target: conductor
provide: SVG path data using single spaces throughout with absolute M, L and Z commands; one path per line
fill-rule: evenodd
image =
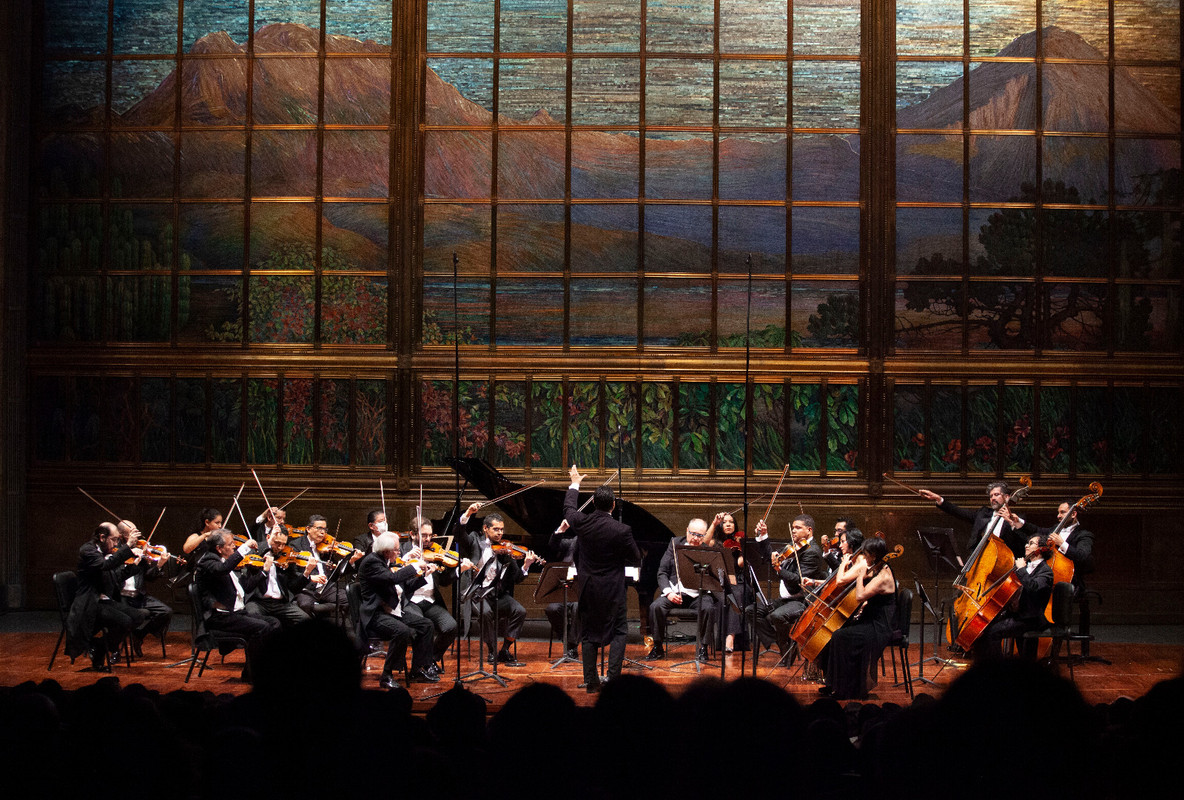
M 570 472 L 571 484 L 566 493 L 564 503 L 564 517 L 577 540 L 575 560 L 577 570 L 576 595 L 581 640 L 584 683 L 589 693 L 599 692 L 601 684 L 596 667 L 600 647 L 609 646 L 607 680 L 613 680 L 620 675 L 624 656 L 627 630 L 625 566 L 640 562 L 640 553 L 630 527 L 612 518 L 615 501 L 611 487 L 601 485 L 593 496 L 593 511 L 589 515 L 578 510 L 579 485 L 584 478 L 573 463 Z

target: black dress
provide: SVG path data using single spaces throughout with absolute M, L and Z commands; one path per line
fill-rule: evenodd
M 833 635 L 828 645 L 826 679 L 832 696 L 838 699 L 865 699 L 868 692 L 868 677 L 872 663 L 880 654 L 891 637 L 893 616 L 895 611 L 895 594 L 880 594 L 869 598 L 858 617 L 854 616 L 837 631 Z

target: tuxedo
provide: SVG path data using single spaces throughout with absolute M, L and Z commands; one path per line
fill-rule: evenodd
M 698 638 L 700 646 L 706 646 L 715 627 L 718 605 L 715 597 L 708 591 L 703 591 L 696 596 L 689 594 L 687 590 L 698 591 L 696 585 L 683 585 L 680 592 L 682 603 L 674 603 L 666 594 L 672 591 L 679 591 L 676 564 L 676 548 L 689 545 L 688 538 L 684 536 L 677 539 L 672 539 L 663 556 L 658 569 L 658 586 L 659 596 L 649 606 L 650 633 L 656 650 L 663 645 L 667 617 L 673 608 L 698 610 Z M 722 552 L 722 546 L 714 545 Z
M 145 583 L 160 576 L 161 572 L 157 565 L 145 557 L 138 564 L 126 565 L 120 570 L 119 577 L 123 582 L 120 588 L 122 602 L 131 607 L 145 611 L 146 617 L 133 633 L 137 642 L 150 634 L 163 637 L 169 627 L 173 612 L 168 605 L 146 593 L 144 589 Z
M 1006 638 L 1015 639 L 1022 653 L 1031 656 L 1035 654 L 1035 642 L 1023 643 L 1020 637 L 1026 632 L 1040 629 L 1046 626 L 1044 614 L 1053 589 L 1053 574 L 1050 566 L 1042 560 L 1029 572 L 1027 567 L 1017 569 L 1014 574 L 1022 584 L 1016 608 L 1001 610 L 981 633 L 972 648 L 976 658 L 992 658 L 1001 655 L 1001 641 Z
M 1062 554 L 1071 560 L 1074 565 L 1073 584 L 1079 594 L 1083 588 L 1083 576 L 1093 573 L 1095 566 L 1092 551 L 1094 539 L 1094 534 L 1090 531 L 1083 529 L 1079 523 L 1075 523 L 1061 532 L 1065 540 L 1065 548 Z M 1030 529 L 1041 536 L 1042 542 L 1056 527 L 1038 528 L 1027 523 L 1024 529 L 1025 533 Z
M 589 514 L 578 510 L 578 489 L 569 487 L 564 498 L 564 517 L 575 536 L 574 552 L 576 568 L 576 600 L 581 633 L 584 681 L 590 687 L 599 683 L 596 664 L 599 647 L 609 645 L 608 676 L 610 680 L 619 676 L 624 655 L 627 630 L 625 566 L 640 562 L 640 552 L 629 526 L 613 518 L 608 511 L 596 510 Z
M 967 545 L 967 554 L 973 553 L 983 535 L 988 531 L 996 517 L 994 510 L 985 505 L 974 511 L 969 511 L 944 498 L 937 507 L 946 514 L 970 523 L 971 529 Z M 1025 536 L 1014 530 L 1006 520 L 998 518 L 997 528 L 998 534 L 1011 550 L 1016 558 L 1023 558 L 1024 552 Z
M 457 568 L 453 567 L 431 573 L 423 578 L 424 583 L 409 592 L 404 593 L 403 615 L 408 618 L 419 617 L 426 619 L 434 629 L 433 646 L 433 661 L 442 661 L 444 655 L 457 636 L 457 624 L 445 601 L 441 589 L 455 584 Z M 409 540 L 401 545 L 401 551 L 404 555 L 414 548 L 413 544 Z
M 431 623 L 421 616 L 414 616 L 403 613 L 403 604 L 407 595 L 424 583 L 414 567 L 406 566 L 393 571 L 386 558 L 372 551 L 358 562 L 358 573 L 361 586 L 361 627 L 365 635 L 390 641 L 382 675 L 387 676 L 404 662 L 408 644 L 412 645 L 412 671 L 429 668 L 433 658 L 432 648 Z
M 792 555 L 783 559 L 777 572 L 778 586 L 774 596 L 769 598 L 769 605 L 756 610 L 756 628 L 759 641 L 766 646 L 776 643 L 783 654 L 789 648 L 789 633 L 793 626 L 812 600 L 812 595 L 807 595 L 802 585 L 802 578 L 824 580 L 831 572 L 818 541 L 811 541 L 809 545 L 799 550 L 796 556 Z M 760 542 L 762 558 L 772 559 L 772 542 L 767 537 Z
M 297 605 L 307 615 L 312 616 L 314 605 L 319 602 L 336 606 L 337 617 L 342 619 L 348 615 L 348 595 L 339 580 L 345 569 L 329 583 L 322 586 L 311 582 L 311 578 L 323 574 L 327 579 L 334 571 L 338 563 L 325 554 L 318 557 L 325 559 L 309 577 L 310 581 L 294 598 Z M 289 541 L 289 547 L 298 552 L 307 551 L 317 555 L 316 547 L 305 535 Z
M 456 537 L 458 552 L 478 567 L 470 581 L 493 582 L 497 587 L 477 588 L 474 599 L 479 615 L 482 640 L 491 653 L 496 654 L 498 637 L 513 641 L 518 639 L 525 623 L 526 615 L 525 609 L 514 597 L 514 587 L 525 575 L 520 564 L 507 553 L 493 553 L 483 531 L 467 531 Z
M 248 568 L 248 572 L 252 574 L 252 587 L 247 599 L 247 610 L 251 613 L 275 618 L 285 627 L 290 627 L 307 620 L 309 616 L 295 603 L 295 597 L 305 586 L 309 585 L 309 579 L 294 565 L 282 567 L 274 562 L 270 570 Z M 259 554 L 262 556 L 276 554 L 268 547 Z M 266 596 L 270 589 L 278 592 L 278 597 Z
M 244 603 L 257 582 L 263 577 L 260 570 L 249 570 L 240 576 L 233 572 L 244 556 L 237 550 L 224 560 L 216 551 L 211 550 L 201 557 L 196 569 L 196 580 L 205 608 L 205 624 L 209 630 L 230 633 L 242 636 L 248 640 L 248 650 L 253 651 L 259 641 L 280 629 L 280 622 L 274 618 L 250 613 L 248 609 L 235 610 L 238 593 L 233 580 L 237 577 L 243 590 Z
M 98 542 L 92 539 L 80 547 L 76 569 L 77 589 L 66 619 L 66 655 L 73 659 L 87 652 L 90 648 L 92 639 L 101 628 L 105 628 L 109 636 L 109 644 L 122 641 L 132 629 L 143 623 L 148 614 L 119 602 L 121 582 L 119 576 L 126 560 L 132 557 L 132 548 L 124 543 L 108 554 L 104 554 Z

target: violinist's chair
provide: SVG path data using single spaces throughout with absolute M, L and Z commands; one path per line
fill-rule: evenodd
M 184 682 L 188 684 L 194 668 L 198 662 L 200 652 L 205 654 L 201 656 L 198 674 L 200 679 L 206 668 L 210 653 L 214 648 L 218 648 L 223 660 L 226 654 L 236 649 L 242 648 L 249 662 L 249 652 L 246 639 L 235 634 L 208 630 L 204 623 L 204 605 L 199 586 L 195 583 L 190 583 L 187 588 L 191 609 L 191 625 L 192 647 L 188 670 Z
M 1063 659 L 1069 666 L 1070 678 L 1075 682 L 1073 670 L 1074 659 L 1071 650 L 1071 642 L 1075 637 L 1071 628 L 1071 607 L 1075 590 L 1071 583 L 1062 581 L 1055 584 L 1052 597 L 1052 613 L 1053 621 L 1049 627 L 1039 630 L 1024 632 L 1023 638 L 1029 640 L 1034 639 L 1051 638 L 1052 645 L 1047 661 L 1052 665 L 1058 661 L 1061 644 L 1065 644 L 1065 655 Z
M 899 651 L 901 664 L 901 670 L 904 674 L 904 684 L 911 698 L 915 695 L 908 656 L 909 637 L 911 624 L 911 614 L 914 594 L 912 590 L 901 586 L 898 581 L 895 602 L 895 613 L 892 622 L 892 633 L 886 647 L 892 657 L 894 686 L 900 686 L 902 682 L 898 680 L 896 658 Z M 886 671 L 882 651 L 878 657 L 882 677 Z
M 60 617 L 61 629 L 46 671 L 51 671 L 66 635 L 67 619 L 77 591 L 77 574 L 72 571 L 63 571 L 53 574 L 52 579 Z M 127 641 L 118 643 L 116 647 L 112 648 L 108 640 L 108 651 L 115 656 L 115 663 L 117 663 L 121 648 L 126 647 L 127 665 L 131 665 L 131 648 Z M 101 633 L 103 638 L 107 640 L 110 634 L 104 627 L 95 633 Z M 71 665 L 76 660 L 72 656 Z
M 353 626 L 353 631 L 363 668 L 367 669 L 368 659 L 374 655 L 385 659 L 386 649 L 380 646 L 382 640 L 367 636 L 361 624 L 361 582 L 355 581 L 347 586 L 347 596 L 350 620 Z

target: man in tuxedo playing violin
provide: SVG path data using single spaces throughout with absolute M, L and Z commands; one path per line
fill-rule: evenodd
M 412 561 L 402 566 L 396 564 L 399 552 L 399 536 L 389 530 L 378 535 L 370 552 L 359 562 L 358 571 L 361 588 L 361 619 L 359 623 L 365 635 L 390 641 L 379 683 L 381 688 L 396 689 L 401 687 L 393 675 L 394 667 L 403 663 L 408 644 L 412 646 L 412 665 L 408 672 L 408 680 L 418 679 L 427 682 L 438 682 L 439 678 L 426 670 L 432 659 L 432 624 L 422 615 L 409 615 L 404 613 L 405 598 L 421 586 L 429 565 L 422 561 Z
M 440 588 L 452 585 L 461 566 L 449 568 L 438 564 L 439 568 L 425 574 L 423 583 L 411 592 L 404 606 L 404 617 L 408 619 L 418 617 L 426 619 L 434 629 L 432 662 L 424 666 L 425 671 L 438 676 L 443 669 L 445 653 L 457 636 L 457 623 L 444 600 Z M 433 544 L 433 527 L 430 520 L 417 516 L 411 522 L 413 534 L 401 547 L 402 556 L 409 558 L 427 552 Z
M 300 552 L 307 551 L 314 555 L 314 567 L 309 576 L 309 582 L 294 598 L 297 605 L 305 614 L 311 617 L 315 603 L 331 604 L 336 606 L 336 617 L 343 620 L 348 613 L 348 598 L 345 590 L 335 578 L 330 584 L 329 578 L 336 565 L 332 553 L 322 553 L 317 549 L 328 538 L 326 518 L 318 514 L 312 514 L 309 518 L 304 535 L 291 540 L 289 544 L 293 550 Z
M 607 680 L 615 680 L 620 674 L 624 657 L 627 631 L 625 567 L 640 561 L 640 553 L 630 527 L 610 516 L 615 504 L 612 489 L 606 485 L 598 488 L 593 497 L 594 512 L 587 514 L 578 510 L 579 485 L 584 478 L 573 464 L 570 471 L 571 483 L 565 495 L 564 506 L 564 520 L 573 532 L 577 542 L 574 554 L 577 571 L 576 598 L 580 624 L 584 683 L 588 693 L 598 692 L 601 683 L 597 670 L 597 660 L 601 646 L 609 646 Z
M 516 665 L 512 650 L 513 643 L 518 639 L 525 622 L 526 614 L 524 607 L 514 598 L 514 587 L 523 577 L 538 557 L 529 550 L 520 566 L 510 552 L 500 551 L 505 529 L 505 520 L 500 514 L 492 513 L 481 520 L 481 531 L 465 531 L 482 504 L 473 502 L 459 520 L 456 539 L 458 550 L 465 557 L 461 565 L 463 569 L 474 569 L 475 579 L 482 584 L 473 597 L 480 598 L 479 613 L 482 640 L 486 646 L 489 661 Z M 499 633 L 504 638 L 501 650 L 496 650 Z M 493 624 L 497 616 L 497 627 Z
M 261 546 L 265 546 L 268 534 L 278 529 L 286 531 L 286 510 L 276 507 L 269 507 L 256 518 L 256 522 L 251 531 L 251 537 Z
M 149 634 L 163 638 L 169 627 L 173 612 L 168 605 L 145 592 L 144 585 L 146 581 L 153 580 L 161 575 L 159 564 L 146 554 L 141 554 L 133 564 L 125 564 L 119 575 L 123 582 L 120 591 L 121 601 L 131 608 L 142 610 L 148 617 L 132 631 L 132 645 L 137 656 L 142 656 L 142 640 Z M 123 520 L 116 526 L 125 541 L 130 541 L 134 533 L 138 537 L 142 536 L 137 526 L 129 520 Z
M 685 536 L 670 543 L 659 566 L 658 579 L 660 595 L 649 607 L 650 631 L 655 643 L 643 660 L 656 660 L 664 658 L 664 636 L 668 612 L 674 608 L 684 608 L 700 610 L 698 631 L 699 647 L 697 658 L 705 660 L 707 645 L 711 633 L 715 628 L 718 606 L 716 599 L 710 592 L 699 593 L 698 589 L 681 584 L 677 574 L 675 547 L 688 546 L 696 547 L 704 546 L 707 530 L 707 522 L 696 517 L 688 523 Z M 722 546 L 717 544 L 716 548 L 722 550 Z
M 266 547 L 259 552 L 263 559 L 262 569 L 248 567 L 248 572 L 262 572 L 261 579 L 255 580 L 247 602 L 248 610 L 253 613 L 278 619 L 283 627 L 289 628 L 309 619 L 309 615 L 302 610 L 295 601 L 295 597 L 309 584 L 324 585 L 327 577 L 320 575 L 313 581 L 310 577 L 317 563 L 311 558 L 302 571 L 293 562 L 281 566 L 285 553 L 289 552 L 287 528 L 275 527 L 269 533 L 266 540 Z
M 105 521 L 98 526 L 89 540 L 80 547 L 76 571 L 77 588 L 66 622 L 66 655 L 72 659 L 90 651 L 93 669 L 108 671 L 108 652 L 146 619 L 146 613 L 120 602 L 120 574 L 127 560 L 138 554 L 139 536 L 138 530 L 125 541 L 114 524 Z M 100 629 L 106 629 L 108 635 L 100 642 L 91 642 Z
M 1025 542 L 1025 556 L 1016 559 L 1016 575 L 1022 586 L 1014 606 L 1000 611 L 983 630 L 972 646 L 976 660 L 1001 657 L 1002 653 L 1001 644 L 1003 639 L 1012 638 L 1021 654 L 1027 657 L 1035 657 L 1036 641 L 1021 639 L 1024 632 L 1042 629 L 1046 624 L 1044 613 L 1053 589 L 1053 571 L 1044 559 L 1040 534 L 1032 534 Z
M 815 521 L 809 514 L 800 514 L 790 522 L 791 545 L 780 559 L 778 570 L 779 581 L 776 596 L 770 599 L 769 605 L 757 610 L 756 628 L 759 641 L 766 647 L 775 642 L 783 656 L 790 647 L 789 632 L 813 598 L 804 586 L 803 582 L 814 581 L 815 587 L 828 576 L 830 571 L 820 545 L 813 537 Z M 761 520 L 756 527 L 756 541 L 761 544 L 763 558 L 770 559 L 773 554 L 765 521 Z
M 196 568 L 196 580 L 206 609 L 205 624 L 207 629 L 214 632 L 223 632 L 240 636 L 247 640 L 248 667 L 243 670 L 243 679 L 250 679 L 249 665 L 262 641 L 282 627 L 277 619 L 250 613 L 247 608 L 246 596 L 262 578 L 261 570 L 253 570 L 253 574 L 240 574 L 235 570 L 239 563 L 250 551 L 258 548 L 258 544 L 251 538 L 237 548 L 230 530 L 220 529 L 208 535 L 207 544 L 210 549 L 199 561 Z
M 983 535 L 993 535 L 1002 538 L 1017 558 L 1022 557 L 1025 549 L 1024 536 L 1016 530 L 1023 525 L 1021 520 L 1019 526 L 1009 516 L 1008 503 L 1011 496 L 1011 490 L 1006 482 L 996 481 L 987 485 L 988 504 L 974 511 L 963 508 L 935 493 L 926 489 L 921 489 L 917 491 L 921 497 L 934 501 L 938 509 L 951 516 L 972 524 L 967 550 L 968 553 L 973 553 Z

